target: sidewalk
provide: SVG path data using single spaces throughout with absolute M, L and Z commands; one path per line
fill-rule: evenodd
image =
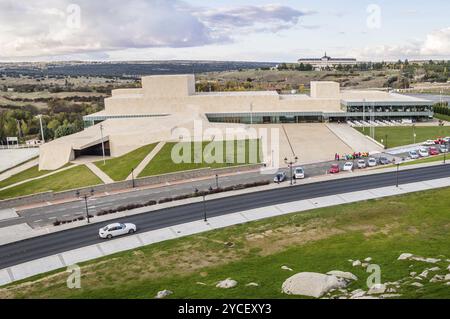
M 230 226 L 277 216 L 319 208 L 326 207 L 391 196 L 450 186 L 450 178 L 443 178 L 428 181 L 405 184 L 398 187 L 392 186 L 321 197 L 297 201 L 248 210 L 208 219 L 208 222 L 200 221 L 191 222 L 137 234 L 73 250 L 27 262 L 0 270 L 0 286 L 35 275 L 66 267 L 78 263 L 155 243 Z M 138 210 L 122 213 L 123 216 L 136 214 Z M 11 232 L 24 231 L 23 227 L 15 227 Z M 98 223 L 103 221 L 101 217 L 92 222 Z M 123 217 L 118 214 L 113 218 Z
M 114 180 L 111 178 L 93 163 L 91 162 L 86 162 L 85 164 L 87 168 L 99 178 L 101 179 L 104 184 L 114 183 Z
M 166 142 L 163 141 L 158 143 L 154 148 L 139 164 L 134 170 L 133 174 L 131 174 L 125 179 L 130 181 L 133 177 L 134 173 L 134 177 L 138 177 L 140 174 L 155 156 L 156 156 L 166 143 Z

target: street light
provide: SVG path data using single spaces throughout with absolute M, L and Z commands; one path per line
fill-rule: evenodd
M 290 180 L 291 178 L 290 184 L 293 185 L 293 165 L 297 163 L 298 159 L 297 155 L 294 159 L 294 161 L 288 161 L 288 159 L 286 158 L 284 159 L 285 163 L 289 165 L 290 169 Z
M 385 138 L 385 149 L 389 148 L 388 147 L 388 136 L 386 133 Z
M 85 206 L 86 212 L 87 223 L 90 223 L 90 217 L 88 207 L 87 201 L 90 197 L 94 196 L 94 189 L 91 189 L 90 194 L 91 195 L 85 194 L 81 196 L 80 197 L 80 192 L 78 189 L 76 193 L 78 199 L 79 198 L 83 198 L 85 202 Z
M 104 139 L 103 136 L 103 126 L 104 125 L 100 124 L 101 138 L 102 149 L 103 161 L 103 165 L 105 165 L 106 164 L 105 157 Z
M 41 135 L 42 143 L 45 143 L 45 139 L 43 127 L 42 118 L 42 114 L 39 114 L 37 117 L 39 118 L 40 124 Z
M 446 144 L 445 142 L 445 146 L 444 159 L 444 164 L 446 164 L 446 154 L 449 150 L 450 144 L 448 141 Z
M 219 178 L 218 174 L 215 175 L 216 181 L 216 187 L 218 190 L 219 186 Z
M 396 164 L 397 168 L 396 181 L 396 186 L 398 189 L 399 185 L 399 171 L 400 163 L 398 163 Z
M 204 192 L 202 193 L 203 201 L 203 208 L 204 222 L 207 222 L 206 204 L 206 193 Z M 199 192 L 199 191 L 196 187 L 195 192 L 197 195 Z
M 131 169 L 132 183 L 132 188 L 135 188 L 134 172 L 134 168 Z

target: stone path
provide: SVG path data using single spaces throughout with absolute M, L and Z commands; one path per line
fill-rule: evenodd
M 88 162 L 84 164 L 88 167 L 97 177 L 101 179 L 104 184 L 107 184 L 114 183 L 114 180 L 111 178 L 104 172 L 93 163 Z
M 134 174 L 133 172 L 135 178 L 139 176 L 139 175 L 145 168 L 150 162 L 159 152 L 166 143 L 166 142 L 163 141 L 159 143 L 155 147 L 139 164 L 134 170 Z M 133 176 L 132 176 L 131 172 L 130 174 L 126 180 L 131 180 Z

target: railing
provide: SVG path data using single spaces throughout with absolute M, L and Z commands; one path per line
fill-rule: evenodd
M 20 149 L 35 148 L 39 148 L 40 145 L 35 145 L 21 144 L 19 145 L 0 145 L 0 150 L 11 149 Z

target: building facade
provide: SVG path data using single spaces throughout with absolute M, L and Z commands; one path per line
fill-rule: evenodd
M 349 66 L 357 65 L 358 63 L 356 59 L 352 58 L 332 58 L 328 56 L 327 57 L 326 51 L 324 56 L 320 58 L 307 58 L 299 59 L 297 63 L 306 65 L 307 64 L 312 65 L 315 70 L 323 70 L 329 68 L 333 69 L 340 65 L 341 66 L 346 66 L 351 65 Z
M 195 75 L 166 75 L 164 76 L 149 76 L 142 78 L 142 88 L 113 90 L 111 97 L 105 99 L 105 110 L 84 117 L 85 130 L 81 132 L 55 140 L 40 147 L 40 169 L 55 169 L 80 156 L 99 154 L 99 146 L 103 141 L 110 156 L 120 156 L 141 146 L 161 141 L 171 141 L 175 138 L 173 132 L 178 128 L 194 129 L 194 122 L 202 121 L 204 128 L 222 129 L 230 127 L 248 128 L 248 124 L 294 123 L 342 121 L 353 119 L 400 119 L 405 118 L 423 122 L 433 116 L 432 106 L 434 102 L 392 93 L 377 91 L 363 91 L 349 90 L 341 91 L 338 83 L 329 81 L 311 82 L 311 95 L 299 94 L 280 95 L 275 91 L 216 92 L 195 92 Z

